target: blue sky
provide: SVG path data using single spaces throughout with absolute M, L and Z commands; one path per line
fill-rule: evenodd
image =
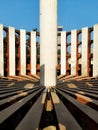
M 64 30 L 69 31 L 73 29 L 80 29 L 83 27 L 87 27 L 85 26 L 91 27 L 95 24 L 98 23 L 98 0 L 58 0 L 58 25 L 62 25 L 64 29 Z M 8 26 L 12 26 L 16 28 L 17 29 L 25 29 L 28 31 L 30 31 L 35 28 L 38 28 L 39 31 L 39 0 L 0 0 L 0 23 L 8 27 Z

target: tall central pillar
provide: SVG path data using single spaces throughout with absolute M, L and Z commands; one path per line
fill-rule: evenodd
M 46 88 L 51 87 L 56 85 L 56 75 L 57 59 L 57 0 L 40 0 L 40 85 L 42 85 L 46 87 Z

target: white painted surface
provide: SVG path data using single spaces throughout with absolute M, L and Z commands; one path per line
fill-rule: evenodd
M 82 71 L 81 69 L 82 75 L 83 76 L 87 76 L 88 74 L 88 28 L 86 27 L 84 28 L 82 28 L 82 58 L 81 63 L 82 61 L 81 65 L 82 63 L 82 69 L 81 67 Z
M 9 27 L 8 29 L 9 37 L 8 35 L 9 49 L 9 76 L 15 76 L 15 60 L 16 62 L 15 55 L 15 28 L 13 27 Z
M 3 26 L 4 25 L 0 24 L 0 76 L 4 76 L 4 50 L 3 45 L 4 47 L 3 40 Z
M 61 44 L 61 36 L 58 36 L 57 39 L 57 44 Z
M 61 34 L 61 75 L 64 74 L 65 76 L 66 72 L 66 32 L 62 31 Z
M 56 84 L 56 75 L 57 59 L 57 0 L 40 0 L 40 67 L 41 65 L 40 74 L 41 74 L 40 77 L 41 77 L 40 80 L 40 84 L 47 87 L 47 88 L 53 86 L 57 85 Z
M 31 31 L 31 39 L 30 37 L 31 41 L 30 40 L 31 44 L 31 54 L 30 57 L 31 55 L 30 61 L 31 59 L 31 73 L 32 75 L 36 74 L 36 32 L 35 31 Z
M 76 52 L 77 42 L 77 30 L 72 30 L 71 33 L 71 75 L 76 75 L 76 63 L 77 57 L 76 56 L 77 50 Z
M 71 58 L 68 58 L 68 63 L 71 64 Z
M 79 64 L 82 64 L 82 60 L 81 57 L 78 61 Z
M 26 31 L 22 29 L 20 31 L 20 75 L 26 75 Z
M 94 36 L 93 43 L 94 41 L 93 50 L 93 76 L 98 76 L 98 24 L 97 24 L 95 25 L 94 26 Z

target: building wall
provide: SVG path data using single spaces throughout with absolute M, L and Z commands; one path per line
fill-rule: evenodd
M 57 66 L 58 75 L 70 75 L 70 74 L 78 76 L 78 75 L 87 76 L 98 76 L 98 35 L 98 24 L 97 24 L 90 28 L 86 27 L 81 29 L 82 30 L 72 30 L 69 32 L 64 31 L 58 32 L 58 39 L 59 43 L 57 43 L 60 50 L 60 51 L 57 57 L 58 61 Z M 15 28 L 11 27 L 5 27 L 4 25 L 0 24 L 0 75 L 3 76 L 25 75 L 31 75 L 36 74 L 40 75 L 40 60 L 37 62 L 38 57 L 40 59 L 40 52 L 37 56 L 37 51 L 36 51 L 39 46 L 40 49 L 40 43 L 38 42 L 40 37 L 39 33 L 35 31 L 28 32 L 25 30 L 16 30 Z

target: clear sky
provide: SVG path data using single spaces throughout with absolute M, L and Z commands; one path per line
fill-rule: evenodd
M 83 27 L 87 27 L 85 26 L 91 27 L 95 24 L 98 23 L 98 0 L 58 0 L 58 25 L 59 25 L 63 26 L 64 30 L 69 31 L 73 29 L 80 29 Z M 8 27 L 8 26 L 12 26 L 16 28 L 17 29 L 25 29 L 28 31 L 30 31 L 35 28 L 38 28 L 39 31 L 39 0 L 0 0 L 0 23 Z

